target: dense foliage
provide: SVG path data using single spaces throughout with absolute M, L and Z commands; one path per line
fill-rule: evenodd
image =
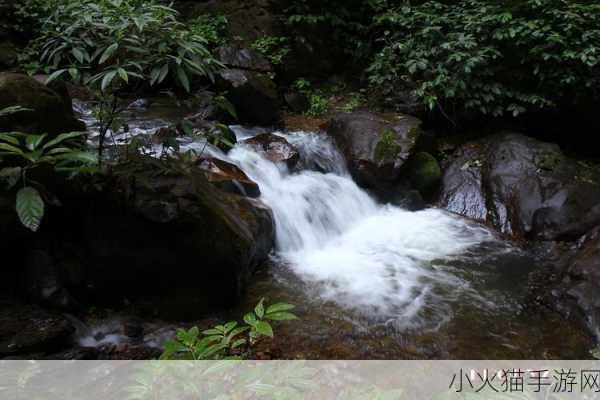
M 549 107 L 565 101 L 572 103 L 598 97 L 600 86 L 600 4 L 595 2 L 564 0 L 532 0 L 509 2 L 482 0 L 463 0 L 458 2 L 429 1 L 419 5 L 406 4 L 389 8 L 374 19 L 374 27 L 379 30 L 383 48 L 376 54 L 369 70 L 371 84 L 384 89 L 391 97 L 395 91 L 411 89 L 431 108 L 438 106 L 450 112 L 463 109 L 498 116 L 509 113 L 515 116 L 526 111 Z
M 162 83 L 168 76 L 189 92 L 191 75 L 210 76 L 220 66 L 206 47 L 208 40 L 197 32 L 191 31 L 176 18 L 176 11 L 153 0 L 107 0 L 97 1 L 86 0 L 82 1 L 57 1 L 53 4 L 39 36 L 31 46 L 40 63 L 38 67 L 52 73 L 52 78 L 68 73 L 73 80 L 91 84 L 98 84 L 104 92 L 117 79 L 126 84 L 131 80 L 147 81 L 152 85 Z

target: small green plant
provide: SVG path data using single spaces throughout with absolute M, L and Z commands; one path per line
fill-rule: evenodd
M 202 332 L 196 327 L 186 330 L 179 330 L 175 340 L 166 342 L 164 346 L 165 350 L 161 357 L 162 360 L 177 359 L 207 360 L 222 359 L 241 359 L 250 355 L 251 348 L 260 337 L 274 337 L 274 331 L 270 321 L 288 321 L 298 319 L 291 311 L 295 306 L 284 303 L 278 303 L 265 307 L 263 298 L 251 312 L 244 315 L 244 325 L 234 321 L 208 329 Z
M 313 117 L 317 117 L 326 114 L 329 110 L 329 100 L 326 96 L 319 92 L 315 92 L 309 95 L 309 100 L 310 106 L 306 114 Z
M 313 89 L 311 82 L 303 78 L 299 78 L 301 79 L 296 80 L 292 86 L 295 89 L 306 96 L 310 105 L 308 109 L 305 114 L 312 117 L 317 117 L 327 113 L 330 107 L 329 104 L 329 99 L 321 90 Z
M 288 38 L 284 37 L 265 36 L 258 39 L 251 45 L 252 48 L 266 56 L 273 65 L 282 65 L 291 50 L 288 44 Z
M 65 173 L 72 174 L 87 172 L 94 172 L 97 159 L 95 155 L 83 150 L 83 137 L 87 134 L 83 132 L 66 133 L 50 139 L 45 135 L 35 135 L 16 132 L 0 133 L 0 178 L 10 190 L 21 185 L 16 194 L 16 210 L 21 223 L 27 228 L 36 232 L 39 228 L 45 212 L 45 199 L 50 197 L 43 182 L 37 181 L 35 171 L 40 170 L 44 167 L 50 167 L 55 174 Z M 0 115 L 7 113 L 7 109 L 0 111 Z
M 353 93 L 348 101 L 342 106 L 341 110 L 345 112 L 351 112 L 355 111 L 361 107 L 362 107 L 365 102 L 364 94 L 360 93 Z

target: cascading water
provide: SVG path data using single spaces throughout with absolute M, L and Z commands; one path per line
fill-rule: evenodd
M 237 146 L 228 155 L 228 159 L 238 164 L 261 188 L 262 200 L 273 209 L 276 223 L 276 252 L 286 264 L 304 280 L 318 284 L 322 298 L 391 322 L 400 327 L 422 327 L 421 313 L 435 311 L 439 320 L 429 318 L 429 322 L 438 325 L 448 314 L 449 310 L 443 305 L 447 299 L 438 298 L 440 287 L 446 288 L 444 296 L 453 296 L 452 291 L 469 292 L 469 284 L 434 261 L 458 255 L 473 246 L 494 238 L 484 229 L 439 210 L 432 209 L 420 212 L 409 212 L 396 207 L 380 205 L 354 183 L 345 168 L 343 159 L 326 137 L 319 134 L 299 132 L 281 135 L 300 150 L 305 165 L 318 164 L 324 173 L 307 170 L 291 173 L 284 164 L 278 165 L 260 156 L 249 147 Z M 243 130 L 237 129 L 239 136 L 247 136 Z
M 261 200 L 273 210 L 276 223 L 276 249 L 269 267 L 254 278 L 242 303 L 228 318 L 237 319 L 262 297 L 296 304 L 300 321 L 277 326 L 277 333 L 287 345 L 281 357 L 324 358 L 524 358 L 537 359 L 551 355 L 564 358 L 581 358 L 589 350 L 590 342 L 579 326 L 568 323 L 559 317 L 527 312 L 523 305 L 526 301 L 528 275 L 536 262 L 530 255 L 497 238 L 484 227 L 438 209 L 411 212 L 395 207 L 379 204 L 353 182 L 338 151 L 327 135 L 305 132 L 278 133 L 299 150 L 301 159 L 295 171 L 289 171 L 285 165 L 272 163 L 248 145 L 238 144 L 227 155 L 206 143 L 180 138 L 181 151 L 194 150 L 236 164 L 261 187 Z M 129 133 L 110 136 L 110 143 L 126 143 L 137 135 L 145 136 L 146 152 L 161 154 L 164 149 L 149 139 L 156 130 L 180 120 L 183 111 L 166 103 L 148 110 L 135 106 L 127 114 Z M 89 346 L 100 346 L 131 341 L 120 333 L 113 318 L 79 330 L 79 344 Z M 161 337 L 173 332 L 170 325 L 146 321 L 145 328 Z M 263 129 L 233 127 L 239 142 L 267 131 Z M 78 104 L 78 111 L 93 133 L 97 124 L 85 104 Z M 152 333 L 144 335 L 144 343 L 159 345 Z M 566 340 L 555 341 L 557 335 Z

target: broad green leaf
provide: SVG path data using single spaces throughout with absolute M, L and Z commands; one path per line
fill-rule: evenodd
M 0 133 L 0 141 L 8 142 L 10 144 L 17 146 L 21 145 L 20 144 L 19 140 L 14 136 L 10 134 Z
M 94 164 L 98 162 L 97 155 L 98 154 L 90 152 L 82 151 L 75 151 L 69 153 L 61 154 L 56 156 L 57 159 L 62 161 L 79 162 L 86 164 Z
M 44 202 L 38 191 L 31 187 L 25 187 L 18 191 L 16 198 L 16 207 L 17 213 L 22 224 L 27 228 L 35 232 L 39 229 L 44 213 Z
M 290 304 L 284 303 L 278 303 L 272 305 L 268 307 L 266 313 L 269 314 L 285 311 L 291 310 L 295 308 L 295 306 Z
M 274 336 L 273 331 L 271 326 L 268 322 L 262 321 L 258 321 L 258 322 L 255 328 L 257 333 L 258 333 L 265 336 L 272 337 Z
M 258 322 L 254 313 L 249 313 L 244 316 L 244 320 L 248 325 L 252 326 L 256 326 L 257 322 Z

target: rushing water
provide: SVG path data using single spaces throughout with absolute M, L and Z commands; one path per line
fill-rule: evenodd
M 590 343 L 579 328 L 552 315 L 529 314 L 524 308 L 528 274 L 533 268 L 533 258 L 497 237 L 485 227 L 438 209 L 410 212 L 397 207 L 377 203 L 370 195 L 355 184 L 347 171 L 343 159 L 329 138 L 325 134 L 305 132 L 276 133 L 283 136 L 301 152 L 300 170 L 290 172 L 284 164 L 276 164 L 264 158 L 250 147 L 239 144 L 227 154 L 201 143 L 182 140 L 182 150 L 209 151 L 212 155 L 236 164 L 261 187 L 261 200 L 273 210 L 276 224 L 276 248 L 268 267 L 259 274 L 250 289 L 246 301 L 230 316 L 236 318 L 261 297 L 297 304 L 300 321 L 280 326 L 280 357 L 337 358 L 502 358 L 583 357 Z M 168 123 L 162 119 L 146 119 L 141 122 L 132 120 L 133 133 L 145 135 Z M 233 127 L 240 141 L 253 136 L 264 130 Z

